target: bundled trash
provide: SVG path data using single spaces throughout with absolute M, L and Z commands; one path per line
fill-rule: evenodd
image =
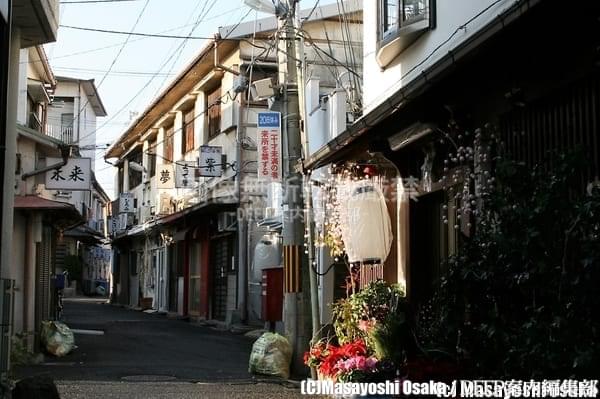
M 286 338 L 276 333 L 266 332 L 259 337 L 253 345 L 249 362 L 249 373 L 281 377 L 285 379 L 289 378 L 291 358 L 292 358 L 292 347 Z
M 75 344 L 74 335 L 70 328 L 64 323 L 56 321 L 43 321 L 42 324 L 40 336 L 42 344 L 48 353 L 58 357 L 61 357 L 66 355 L 76 348 Z

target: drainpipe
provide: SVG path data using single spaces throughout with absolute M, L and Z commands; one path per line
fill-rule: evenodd
M 221 38 L 219 34 L 215 34 L 214 37 L 214 68 L 220 70 L 226 71 L 235 75 L 240 75 L 240 72 L 234 70 L 226 66 L 219 63 L 218 54 L 218 43 Z
M 45 168 L 34 170 L 34 171 L 22 174 L 22 180 L 25 180 L 30 177 L 34 176 L 56 169 L 60 168 L 65 165 L 66 165 L 68 161 L 71 154 L 71 147 L 67 145 L 65 146 L 61 145 L 59 148 L 61 152 L 62 161 L 56 164 L 44 167 Z

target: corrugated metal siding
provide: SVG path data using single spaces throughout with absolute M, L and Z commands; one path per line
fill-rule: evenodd
M 553 150 L 566 151 L 581 147 L 589 162 L 587 169 L 582 177 L 582 183 L 589 181 L 600 174 L 600 152 L 598 136 L 598 116 L 600 112 L 600 79 L 597 73 L 542 98 L 521 108 L 517 108 L 503 116 L 500 121 L 502 136 L 507 152 L 514 158 L 530 165 L 548 162 L 547 153 Z
M 42 321 L 49 320 L 51 315 L 51 288 L 50 279 L 53 262 L 52 249 L 52 242 L 53 236 L 51 227 L 47 226 L 43 226 L 42 231 L 42 241 L 37 245 L 36 286 L 36 300 L 35 307 L 36 329 L 38 332 Z

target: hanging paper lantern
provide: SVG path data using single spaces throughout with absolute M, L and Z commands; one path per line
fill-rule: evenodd
M 393 238 L 390 218 L 384 196 L 379 186 L 370 179 L 355 181 L 347 181 L 345 189 L 344 201 L 342 205 L 344 213 L 342 231 L 342 238 L 349 262 L 371 262 L 383 264 L 389 254 Z

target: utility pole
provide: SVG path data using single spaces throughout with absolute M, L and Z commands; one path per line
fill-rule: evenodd
M 287 6 L 286 14 L 282 16 L 283 40 L 279 40 L 278 46 L 279 80 L 284 86 L 284 105 L 282 115 L 282 125 L 284 129 L 284 143 L 286 151 L 284 155 L 286 162 L 284 168 L 283 224 L 282 230 L 284 254 L 284 318 L 285 334 L 293 347 L 292 369 L 299 370 L 303 369 L 302 356 L 303 352 L 308 349 L 309 341 L 311 336 L 310 307 L 309 269 L 304 251 L 304 226 L 303 179 L 301 171 L 302 147 L 300 119 L 299 88 L 297 70 L 296 34 L 294 26 L 295 13 L 297 0 L 286 0 Z

